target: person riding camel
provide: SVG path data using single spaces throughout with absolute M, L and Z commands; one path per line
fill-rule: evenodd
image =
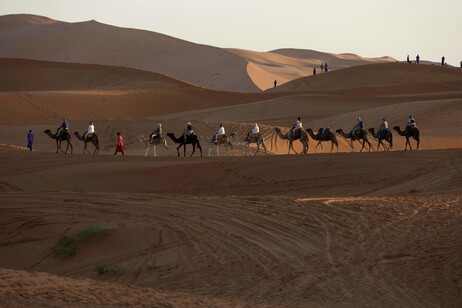
M 356 126 L 352 129 L 351 133 L 353 137 L 354 136 L 358 133 L 362 132 L 364 129 L 364 123 L 360 117 L 358 117 L 356 124 Z
M 301 117 L 298 117 L 296 123 L 293 128 L 292 131 L 293 136 L 296 136 L 297 130 L 298 130 L 299 135 L 300 133 L 303 128 Z
M 220 136 L 226 135 L 225 134 L 225 129 L 222 123 L 221 122 L 220 127 L 215 136 L 214 143 L 217 143 L 219 140 Z
M 162 128 L 161 123 L 158 123 L 158 127 L 150 134 L 150 143 L 151 143 L 156 139 L 157 139 L 161 138 L 162 134 Z
M 186 142 L 188 137 L 194 134 L 192 127 L 192 125 L 189 121 L 187 124 L 187 128 L 186 128 L 184 133 L 183 136 L 184 142 Z
M 87 136 L 90 135 L 90 138 L 95 131 L 93 122 L 90 122 L 87 131 L 84 135 L 83 140 L 86 140 Z
M 415 121 L 412 115 L 409 115 L 409 116 L 406 126 L 406 133 L 410 130 L 416 127 Z
M 389 130 L 388 123 L 384 117 L 383 119 L 378 132 L 378 136 L 384 137 Z
M 251 136 L 254 134 L 256 134 L 260 132 L 260 131 L 259 127 L 257 123 L 255 123 L 255 125 L 251 132 L 249 133 L 248 134 L 246 140 L 250 141 Z
M 66 131 L 67 129 L 68 131 L 68 123 L 66 118 L 63 118 L 63 121 L 60 127 L 57 128 L 56 135 L 54 136 L 58 137 L 61 133 Z

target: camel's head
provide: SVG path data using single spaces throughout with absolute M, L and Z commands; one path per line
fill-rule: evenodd
M 277 132 L 281 132 L 280 128 L 276 127 L 274 127 L 274 130 Z
M 338 133 L 342 132 L 342 129 L 338 129 L 337 128 L 336 133 Z
M 398 126 L 394 126 L 393 129 L 398 131 L 399 129 L 400 131 L 400 127 Z
M 47 129 L 43 132 L 46 134 L 52 133 L 51 132 L 51 130 Z

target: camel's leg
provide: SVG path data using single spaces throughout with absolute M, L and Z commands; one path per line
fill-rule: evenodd
M 219 155 L 219 147 L 217 143 L 216 148 L 216 153 L 218 157 Z
M 419 150 L 420 138 L 418 138 L 417 140 L 416 138 L 417 144 L 417 150 Z
M 179 149 L 182 145 L 183 147 L 183 144 L 180 144 L 177 148 L 177 152 L 179 157 L 180 156 Z
M 67 141 L 65 154 L 67 154 L 67 153 L 69 146 L 69 141 Z
M 372 149 L 372 152 L 374 150 L 372 145 L 368 140 L 366 141 L 369 147 L 369 153 Z
M 169 149 L 170 148 L 166 145 L 168 144 L 165 144 L 165 148 L 167 151 L 169 156 L 171 156 Z
M 58 144 L 58 140 L 56 140 L 56 147 L 57 151 L 56 149 L 56 154 L 58 154 L 58 147 L 59 149 Z
M 260 145 L 261 144 L 257 143 L 257 149 L 255 153 L 254 154 L 255 157 L 256 155 L 260 150 Z
M 351 151 L 354 152 L 354 147 L 353 140 L 351 140 L 350 145 Z
M 362 145 L 360 152 L 361 153 L 365 146 L 365 140 L 363 140 Z
M 149 147 L 150 146 L 146 145 L 145 157 L 147 157 L 149 149 Z
M 267 154 L 267 149 L 265 144 L 263 140 L 262 142 L 262 145 L 265 151 L 265 157 Z
M 331 149 L 329 153 L 332 153 L 334 144 L 334 142 L 331 142 Z
M 157 157 L 156 149 L 156 145 L 154 143 L 153 147 L 154 157 Z
M 192 143 L 192 145 L 193 149 L 191 154 L 190 157 L 192 157 L 195 151 L 196 144 L 194 143 Z

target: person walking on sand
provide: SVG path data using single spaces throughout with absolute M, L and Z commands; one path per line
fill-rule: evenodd
M 316 75 L 316 67 L 314 67 L 313 70 L 313 75 Z
M 34 136 L 32 130 L 29 130 L 29 132 L 27 136 L 27 142 L 28 142 L 27 146 L 30 150 L 31 152 L 32 150 L 32 149 L 34 141 Z
M 274 88 L 277 87 L 277 80 L 275 80 L 274 83 Z
M 324 71 L 327 72 L 328 72 L 328 65 L 327 61 L 324 65 Z
M 460 67 L 462 68 L 462 60 L 460 63 Z
M 407 57 L 407 63 L 410 63 L 409 56 L 408 54 Z
M 118 137 L 116 149 L 114 155 L 115 155 L 119 152 L 121 152 L 124 157 L 124 143 L 123 138 L 120 133 L 121 132 L 117 132 L 117 135 Z
M 441 61 L 441 65 L 444 66 L 445 64 L 445 57 L 443 56 Z
M 420 58 L 419 54 L 417 54 L 416 59 L 416 64 L 419 64 L 420 60 Z

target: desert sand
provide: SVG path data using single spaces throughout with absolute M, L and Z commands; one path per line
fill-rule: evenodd
M 217 90 L 247 92 L 259 92 L 273 86 L 273 80 L 278 79 L 280 85 L 292 79 L 310 75 L 313 69 L 312 64 L 329 61 L 333 70 L 340 68 L 374 62 L 387 62 L 395 60 L 388 57 L 369 59 L 354 55 L 343 55 L 305 50 L 296 50 L 295 54 L 284 55 L 285 50 L 263 53 L 248 51 L 244 53 L 238 50 L 221 48 L 189 42 L 159 33 L 142 30 L 117 27 L 100 23 L 94 20 L 74 23 L 62 22 L 45 17 L 25 14 L 0 16 L 0 58 L 21 58 L 51 61 L 122 66 L 160 73 L 200 86 Z M 84 45 L 85 51 L 81 52 Z
M 288 49 L 264 53 L 221 49 L 244 63 L 236 80 L 247 78 L 255 91 L 266 88 L 257 81 L 287 75 L 287 83 L 275 89 L 257 93 L 230 92 L 234 87 L 209 86 L 171 74 L 165 75 L 129 65 L 82 64 L 70 58 L 47 61 L 24 59 L 0 59 L 0 302 L 6 306 L 136 306 L 334 307 L 407 306 L 457 307 L 462 305 L 462 242 L 460 238 L 462 211 L 462 69 L 390 62 L 389 58 L 365 60 L 353 55 L 333 55 L 327 60 L 338 67 L 333 72 L 295 79 L 298 69 L 319 59 L 318 52 Z M 403 151 L 405 140 L 394 131 L 393 150 L 377 152 L 377 140 L 370 138 L 373 148 L 359 153 L 359 142 L 352 153 L 346 140 L 338 135 L 339 152 L 329 153 L 331 144 L 325 143 L 322 151 L 310 138 L 308 155 L 287 155 L 288 143 L 274 137 L 274 126 L 286 132 L 300 115 L 305 128 L 327 127 L 349 131 L 360 115 L 368 127 L 377 129 L 384 116 L 392 126 L 404 126 L 409 115 L 413 114 L 421 134 L 420 151 Z M 13 18 L 0 17 L 0 41 L 23 37 L 10 34 L 19 31 L 31 40 L 33 31 L 86 28 L 128 32 L 135 37 L 142 32 L 93 23 L 67 24 L 36 16 Z M 160 121 L 164 130 L 180 136 L 189 120 L 201 140 L 204 156 L 178 157 L 175 144 L 168 138 L 169 151 L 158 150 L 155 158 L 137 138 L 148 135 Z M 83 155 L 83 143 L 72 136 L 73 154 L 55 154 L 57 144 L 43 132 L 46 128 L 55 131 L 64 116 L 69 119 L 70 131 L 84 133 L 90 120 L 94 122 L 100 142 L 100 155 Z M 209 157 L 210 140 L 222 122 L 228 133 L 246 134 L 258 122 L 267 145 L 267 155 L 247 156 L 246 147 L 232 138 L 234 152 L 221 147 L 218 157 L 213 146 Z M 56 248 L 63 237 L 74 237 L 89 230 L 103 230 L 78 243 L 73 256 L 57 255 Z M 125 137 L 125 156 L 113 156 L 117 131 Z M 34 149 L 31 153 L 25 146 L 28 129 L 35 131 Z M 211 56 L 210 68 L 224 73 L 228 58 L 220 58 L 224 65 L 218 67 Z M 146 38 L 158 35 L 146 31 Z M 205 77 L 208 69 L 199 66 Z M 178 42 L 167 36 L 166 42 Z

